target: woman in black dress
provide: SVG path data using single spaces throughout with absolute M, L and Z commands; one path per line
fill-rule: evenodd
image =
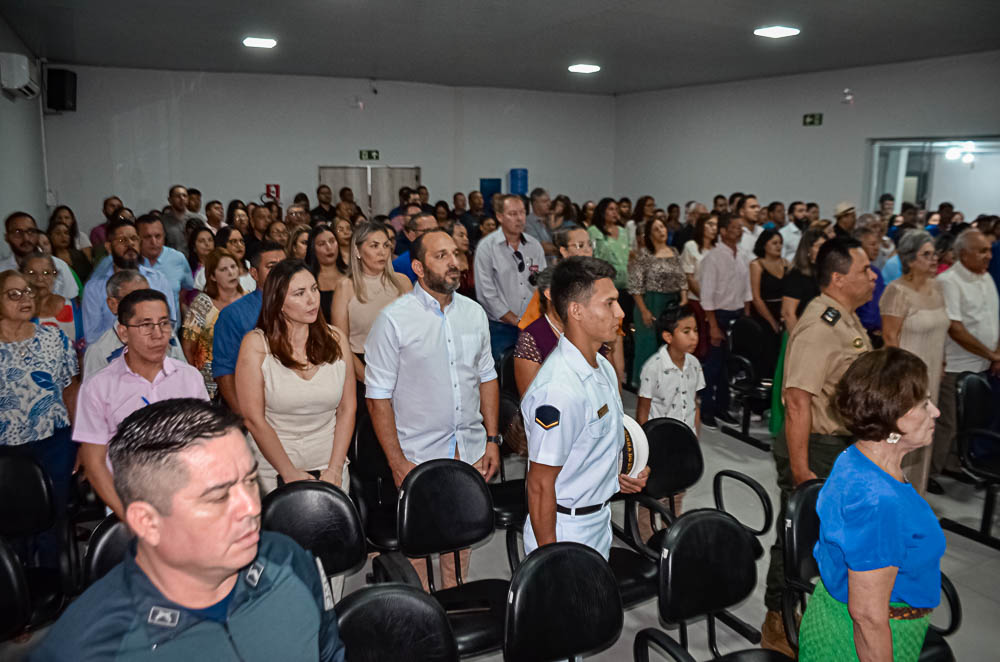
M 782 236 L 775 230 L 764 230 L 757 239 L 754 248 L 754 254 L 758 257 L 750 265 L 750 275 L 752 295 L 752 316 L 758 323 L 764 333 L 764 346 L 762 350 L 759 365 L 755 366 L 760 376 L 767 378 L 774 374 L 780 342 L 781 324 L 781 306 L 783 294 L 783 281 L 789 267 L 787 261 L 782 258 Z

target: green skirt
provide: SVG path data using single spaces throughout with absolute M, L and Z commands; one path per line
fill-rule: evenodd
M 799 637 L 799 662 L 825 662 L 830 661 L 845 662 L 858 660 L 854 639 L 853 622 L 848 611 L 848 606 L 830 595 L 820 580 L 807 604 L 807 608 L 801 622 Z M 894 662 L 916 662 L 919 657 L 930 619 L 929 615 L 913 620 L 888 619 L 892 637 Z M 904 603 L 892 602 L 891 606 L 906 607 Z
M 654 323 L 652 327 L 647 327 L 642 320 L 637 307 L 634 322 L 635 331 L 634 336 L 634 356 L 632 377 L 633 385 L 638 385 L 642 369 L 645 363 L 659 348 L 660 341 L 656 333 L 656 321 L 664 310 L 671 305 L 677 306 L 680 301 L 680 293 L 645 292 L 642 296 L 647 309 L 651 312 L 654 318 Z
M 783 429 L 785 409 L 782 400 L 781 394 L 783 379 L 783 369 L 785 353 L 789 335 L 787 331 L 782 333 L 780 348 L 773 380 L 771 410 L 769 422 L 769 430 L 772 436 L 776 438 Z

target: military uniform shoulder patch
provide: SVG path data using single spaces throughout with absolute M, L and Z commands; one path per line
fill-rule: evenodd
M 841 317 L 840 311 L 833 307 L 827 307 L 821 316 L 821 319 L 830 326 L 834 326 L 838 322 Z
M 542 405 L 537 408 L 535 414 L 535 422 L 544 429 L 548 430 L 558 426 L 560 421 L 560 411 L 556 408 L 550 405 Z

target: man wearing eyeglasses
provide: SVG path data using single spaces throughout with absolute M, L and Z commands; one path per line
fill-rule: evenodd
M 18 260 L 36 251 L 40 232 L 33 217 L 26 212 L 16 211 L 9 215 L 5 221 L 5 239 L 11 250 L 12 255 L 0 261 L 0 271 L 11 270 L 18 270 Z M 58 273 L 51 291 L 68 299 L 72 299 L 78 296 L 79 288 L 70 268 L 63 260 L 53 256 L 52 258 Z
M 133 222 L 125 219 L 115 218 L 109 224 L 105 246 L 112 260 L 112 270 L 101 274 L 98 268 L 85 285 L 82 306 L 85 336 L 88 343 L 97 342 L 105 331 L 113 327 L 115 320 L 114 314 L 106 306 L 106 284 L 112 274 L 124 269 L 138 270 L 141 275 L 146 278 L 150 288 L 162 292 L 169 302 L 170 318 L 177 322 L 179 315 L 173 289 L 165 275 L 153 268 L 140 264 L 140 237 Z
M 476 251 L 474 271 L 476 279 L 477 298 L 485 310 L 489 321 L 492 353 L 495 361 L 499 361 L 504 352 L 516 343 L 519 331 L 518 323 L 534 294 L 534 286 L 530 278 L 546 265 L 545 255 L 541 242 L 524 234 L 526 215 L 524 204 L 519 196 L 501 195 L 496 204 L 496 215 L 502 232 L 494 232 L 480 240 Z
M 80 444 L 79 455 L 88 480 L 104 503 L 121 519 L 125 520 L 122 502 L 115 491 L 107 456 L 107 443 L 114 435 L 120 423 L 131 413 L 153 402 L 180 397 L 196 397 L 209 400 L 201 373 L 191 366 L 167 356 L 174 325 L 170 315 L 167 296 L 162 292 L 150 289 L 140 289 L 130 293 L 119 302 L 116 332 L 126 347 L 125 352 L 106 367 L 84 381 L 77 400 L 77 414 L 72 439 Z

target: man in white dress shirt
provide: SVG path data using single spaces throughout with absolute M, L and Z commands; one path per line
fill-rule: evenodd
M 442 230 L 433 230 L 415 238 L 411 251 L 413 269 L 418 278 L 412 292 L 398 298 L 380 312 L 365 342 L 366 400 L 376 435 L 384 451 L 397 487 L 417 464 L 436 459 L 457 459 L 473 465 L 488 482 L 498 468 L 500 463 L 498 427 L 499 389 L 490 343 L 486 313 L 472 300 L 456 293 L 461 277 L 458 265 L 459 252 L 452 238 Z M 441 585 L 445 588 L 456 585 L 453 554 L 440 555 Z M 420 559 L 412 565 L 427 587 L 425 563 Z M 469 549 L 461 551 L 462 577 L 468 573 Z
M 761 212 L 761 208 L 756 196 L 749 194 L 742 197 L 737 201 L 735 213 L 742 225 L 742 233 L 740 241 L 740 250 L 744 252 L 750 260 L 754 259 L 754 247 L 757 239 L 763 231 L 763 224 L 759 219 Z
M 803 232 L 807 229 L 809 222 L 806 212 L 806 206 L 804 202 L 798 201 L 794 201 L 789 206 L 789 222 L 784 225 L 779 231 L 783 239 L 782 250 L 782 257 L 790 262 L 793 261 Z
M 35 220 L 30 214 L 20 211 L 16 211 L 7 216 L 5 220 L 5 239 L 13 254 L 6 259 L 0 261 L 0 271 L 19 269 L 17 260 L 36 251 L 38 244 L 38 237 L 41 232 L 37 227 Z M 79 288 L 70 267 L 62 260 L 52 255 L 52 259 L 58 273 L 52 289 L 54 293 L 69 299 L 77 297 L 79 293 Z

